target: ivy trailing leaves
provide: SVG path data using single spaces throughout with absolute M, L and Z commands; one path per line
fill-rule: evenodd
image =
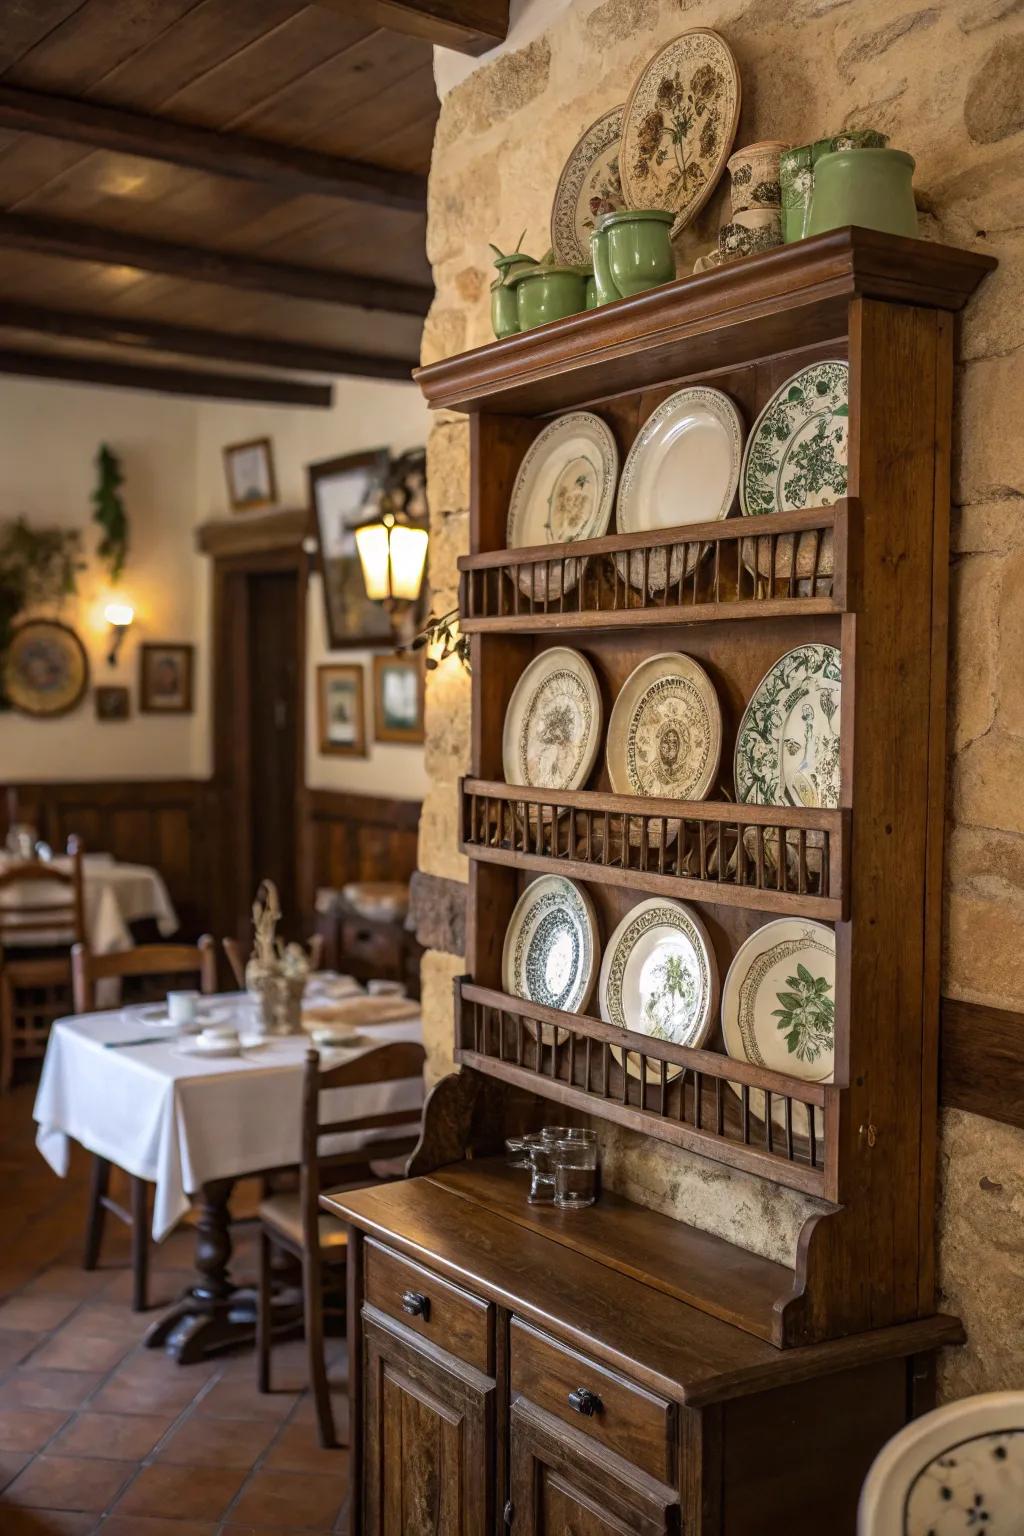
M 97 548 L 97 556 L 107 565 L 112 582 L 116 582 L 122 573 L 126 562 L 129 540 L 128 517 L 120 491 L 124 479 L 119 459 L 106 444 L 101 444 L 96 459 L 98 483 L 91 498 L 94 509 L 93 518 L 103 533 Z

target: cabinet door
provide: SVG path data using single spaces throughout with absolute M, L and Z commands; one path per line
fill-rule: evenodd
M 520 1398 L 513 1405 L 511 1415 L 511 1536 L 675 1536 L 679 1529 L 679 1505 L 676 1493 L 584 1435 L 560 1424 L 555 1418 Z
M 481 1373 L 417 1338 L 414 1334 L 367 1308 L 364 1312 L 364 1464 L 365 1536 L 491 1536 L 493 1529 L 493 1451 L 494 1383 Z

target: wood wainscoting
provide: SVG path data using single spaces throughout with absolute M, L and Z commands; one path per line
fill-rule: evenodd
M 339 791 L 312 789 L 307 791 L 304 903 L 312 911 L 317 889 L 324 887 L 339 889 L 351 881 L 409 880 L 416 868 L 418 836 L 421 802 L 417 800 L 371 796 Z

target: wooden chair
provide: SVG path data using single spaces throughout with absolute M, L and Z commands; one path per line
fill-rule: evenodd
M 75 1012 L 93 1012 L 96 1006 L 96 983 L 109 979 L 173 977 L 197 974 L 202 993 L 216 992 L 216 947 L 212 937 L 204 934 L 196 945 L 174 944 L 143 945 L 131 950 L 102 956 L 91 954 L 84 944 L 75 944 L 71 958 Z M 83 1263 L 85 1270 L 95 1270 L 98 1261 L 107 1211 L 132 1228 L 132 1311 L 147 1310 L 149 1238 L 148 1189 L 146 1180 L 130 1174 L 131 1210 L 126 1210 L 109 1195 L 111 1162 L 93 1153 Z
M 222 946 L 238 986 L 241 990 L 245 988 L 245 959 L 242 945 L 236 939 L 224 937 L 222 941 Z M 323 938 L 320 934 L 314 934 L 307 942 L 307 950 L 309 957 L 311 971 L 318 971 L 321 967 L 324 943 Z
M 258 1385 L 260 1392 L 270 1391 L 271 1304 L 271 1247 L 282 1248 L 302 1262 L 304 1317 L 310 1379 L 315 1401 L 320 1445 L 327 1447 L 336 1444 L 324 1350 L 324 1270 L 336 1281 L 346 1262 L 347 1227 L 319 1209 L 319 1196 L 323 1187 L 364 1187 L 390 1178 L 363 1178 L 344 1183 L 344 1170 L 366 1165 L 368 1147 L 333 1157 L 320 1146 L 325 1138 L 407 1124 L 415 1117 L 412 1111 L 402 1110 L 325 1121 L 320 1118 L 322 1093 L 421 1076 L 426 1053 L 419 1043 L 393 1041 L 346 1063 L 320 1071 L 320 1054 L 314 1049 L 307 1052 L 303 1086 L 302 1155 L 299 1192 L 274 1195 L 262 1202 L 257 1327 Z M 408 1157 L 418 1138 L 409 1136 L 371 1142 L 375 1158 Z
M 71 859 L 70 870 L 39 861 L 19 862 L 0 872 L 0 1093 L 10 1089 L 15 1056 L 42 1057 L 53 1020 L 67 1010 L 66 993 L 70 977 L 70 947 L 84 940 L 84 895 L 81 846 L 72 838 L 67 845 Z M 31 886 L 19 896 L 17 886 Z

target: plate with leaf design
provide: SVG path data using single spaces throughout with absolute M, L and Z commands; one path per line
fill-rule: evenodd
M 651 898 L 630 909 L 619 924 L 605 948 L 599 983 L 600 1013 L 605 1022 L 657 1039 L 692 1048 L 701 1047 L 711 1030 L 717 1005 L 719 985 L 716 960 L 706 929 L 697 914 L 683 903 L 662 898 Z M 627 1052 L 627 1071 L 638 1078 L 641 1069 L 632 1052 Z M 648 1081 L 660 1081 L 660 1065 L 648 1061 Z M 667 1079 L 676 1078 L 682 1069 L 674 1064 L 667 1067 Z M 621 1064 L 622 1050 L 611 1047 L 616 1058 Z
M 586 129 L 572 149 L 559 178 L 553 203 L 551 221 L 551 243 L 555 262 L 560 265 L 581 265 L 590 263 L 590 235 L 598 218 L 625 206 L 619 171 L 619 148 L 624 107 L 620 105 L 602 115 Z
M 840 804 L 841 653 L 836 646 L 811 642 L 787 652 L 772 665 L 751 696 L 739 726 L 734 753 L 734 775 L 737 798 L 741 803 L 834 809 Z
M 568 647 L 554 647 L 541 652 L 525 669 L 514 689 L 505 716 L 503 732 L 503 768 L 506 784 L 566 790 L 579 789 L 591 772 L 599 746 L 603 716 L 600 693 L 594 668 L 583 654 Z
M 509 502 L 506 542 L 509 549 L 578 541 L 603 536 L 611 519 L 618 473 L 619 455 L 614 435 L 602 419 L 590 412 L 578 411 L 561 416 L 550 423 L 531 444 L 519 467 Z M 550 600 L 575 587 L 582 561 L 557 562 L 547 572 L 547 595 Z M 520 568 L 519 587 L 529 597 L 544 598 L 545 567 L 530 565 Z
M 727 972 L 722 999 L 722 1026 L 726 1050 L 732 1058 L 745 1061 L 810 1082 L 825 1083 L 833 1081 L 835 1044 L 835 934 L 828 926 L 813 921 L 786 918 L 760 926 L 737 951 Z
M 563 876 L 547 875 L 528 885 L 514 908 L 506 933 L 501 961 L 504 991 L 535 1003 L 573 1013 L 583 1013 L 590 998 L 596 978 L 599 943 L 596 916 L 588 892 Z M 543 1044 L 551 1044 L 556 1031 L 546 1024 L 541 1029 Z
M 718 33 L 705 29 L 689 30 L 669 42 L 655 54 L 635 82 L 625 106 L 620 149 L 620 174 L 627 207 L 646 209 L 663 208 L 674 210 L 673 238 L 707 202 L 723 172 L 732 147 L 740 112 L 741 87 L 739 70 L 730 48 Z

